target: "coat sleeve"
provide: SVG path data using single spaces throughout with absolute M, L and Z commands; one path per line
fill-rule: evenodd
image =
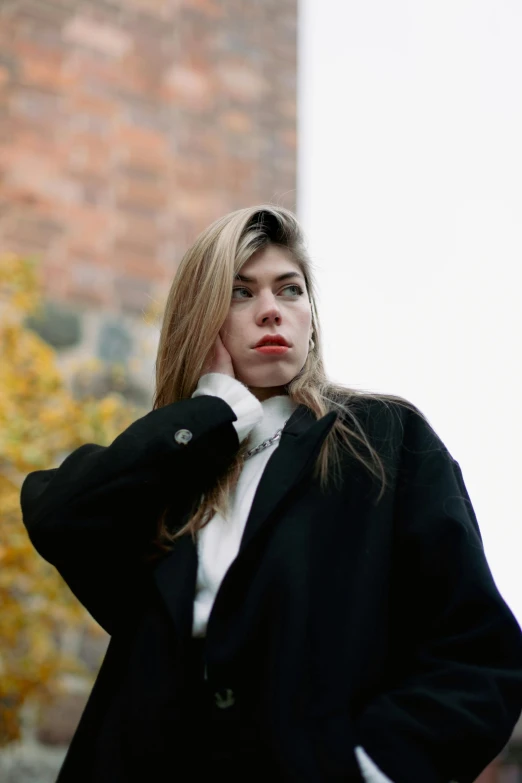
M 428 423 L 415 413 L 406 425 L 396 503 L 394 568 L 393 617 L 403 618 L 392 631 L 400 636 L 400 655 L 384 691 L 372 698 L 355 721 L 356 740 L 388 777 L 402 783 L 450 783 L 471 783 L 506 745 L 522 709 L 522 638 L 520 627 L 496 587 L 485 556 L 477 520 L 459 466 Z
M 107 447 L 87 443 L 71 453 L 58 468 L 31 472 L 23 482 L 20 497 L 23 519 L 33 545 L 43 558 L 56 567 L 73 592 L 107 633 L 112 633 L 124 610 L 143 589 L 147 571 L 145 554 L 155 536 L 159 515 L 167 505 L 180 512 L 188 510 L 207 482 L 211 482 L 230 463 L 240 443 L 232 423 L 237 418 L 233 410 L 222 398 L 209 395 L 177 402 L 151 412 L 134 422 Z M 186 443 L 175 433 L 187 429 Z

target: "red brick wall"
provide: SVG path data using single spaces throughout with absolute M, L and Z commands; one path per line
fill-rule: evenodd
M 73 0 L 1 0 L 0 5 L 0 249 L 41 257 L 47 292 L 53 298 L 139 313 L 152 287 L 168 283 L 183 252 L 202 227 L 229 210 L 268 200 L 295 207 L 296 105 L 296 0 L 102 0 L 78 3 Z

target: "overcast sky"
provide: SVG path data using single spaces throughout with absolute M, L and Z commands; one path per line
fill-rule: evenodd
M 298 211 L 306 231 L 317 272 L 328 373 L 349 386 L 401 394 L 419 406 L 460 465 L 482 530 L 486 552 L 498 587 L 522 623 L 522 5 L 517 0 L 300 0 L 299 139 Z

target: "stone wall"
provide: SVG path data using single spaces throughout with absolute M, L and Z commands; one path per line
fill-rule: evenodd
M 140 405 L 150 405 L 158 327 L 148 316 L 149 309 L 159 312 L 182 254 L 203 227 L 230 210 L 269 201 L 295 209 L 296 163 L 296 0 L 83 0 L 0 0 L 0 250 L 34 257 L 39 265 L 45 298 L 44 311 L 29 324 L 57 349 L 64 372 L 79 396 L 88 392 L 102 395 L 114 387 Z M 28 704 L 21 742 L 0 753 L 1 783 L 53 782 L 90 688 L 87 682 L 71 682 L 40 714 Z M 108 639 L 90 634 L 69 641 L 95 675 Z M 98 359 L 99 367 L 81 375 L 77 369 L 87 359 Z M 125 368 L 124 382 L 115 382 L 112 371 L 115 365 Z
M 68 653 L 75 655 L 85 666 L 89 677 L 63 677 L 61 690 L 54 693 L 50 701 L 40 706 L 30 703 L 26 705 L 23 716 L 23 731 L 20 741 L 12 744 L 0 752 L 0 782 L 5 783 L 54 783 L 68 746 L 80 718 L 93 682 L 108 644 L 109 638 L 101 629 L 97 632 L 90 626 L 80 632 L 71 632 L 64 634 L 64 640 Z
M 35 256 L 40 262 L 44 290 L 62 325 L 47 328 L 62 342 L 63 305 L 75 308 L 67 323 L 67 349 L 71 357 L 97 355 L 106 362 L 106 351 L 137 363 L 135 383 L 151 390 L 150 363 L 139 364 L 144 312 L 154 303 L 161 304 L 183 252 L 204 226 L 232 209 L 267 201 L 295 208 L 296 141 L 296 0 L 90 0 L 80 4 L 71 0 L 2 0 L 0 7 L 0 250 Z

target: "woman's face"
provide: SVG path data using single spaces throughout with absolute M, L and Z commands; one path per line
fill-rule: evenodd
M 232 359 L 236 378 L 247 386 L 261 400 L 284 392 L 281 387 L 291 381 L 302 369 L 307 357 L 312 329 L 311 307 L 304 278 L 298 266 L 281 247 L 268 246 L 256 253 L 244 264 L 234 282 L 229 313 L 219 334 Z M 256 350 L 257 342 L 266 336 L 278 335 L 283 337 L 289 347 L 272 352 Z

